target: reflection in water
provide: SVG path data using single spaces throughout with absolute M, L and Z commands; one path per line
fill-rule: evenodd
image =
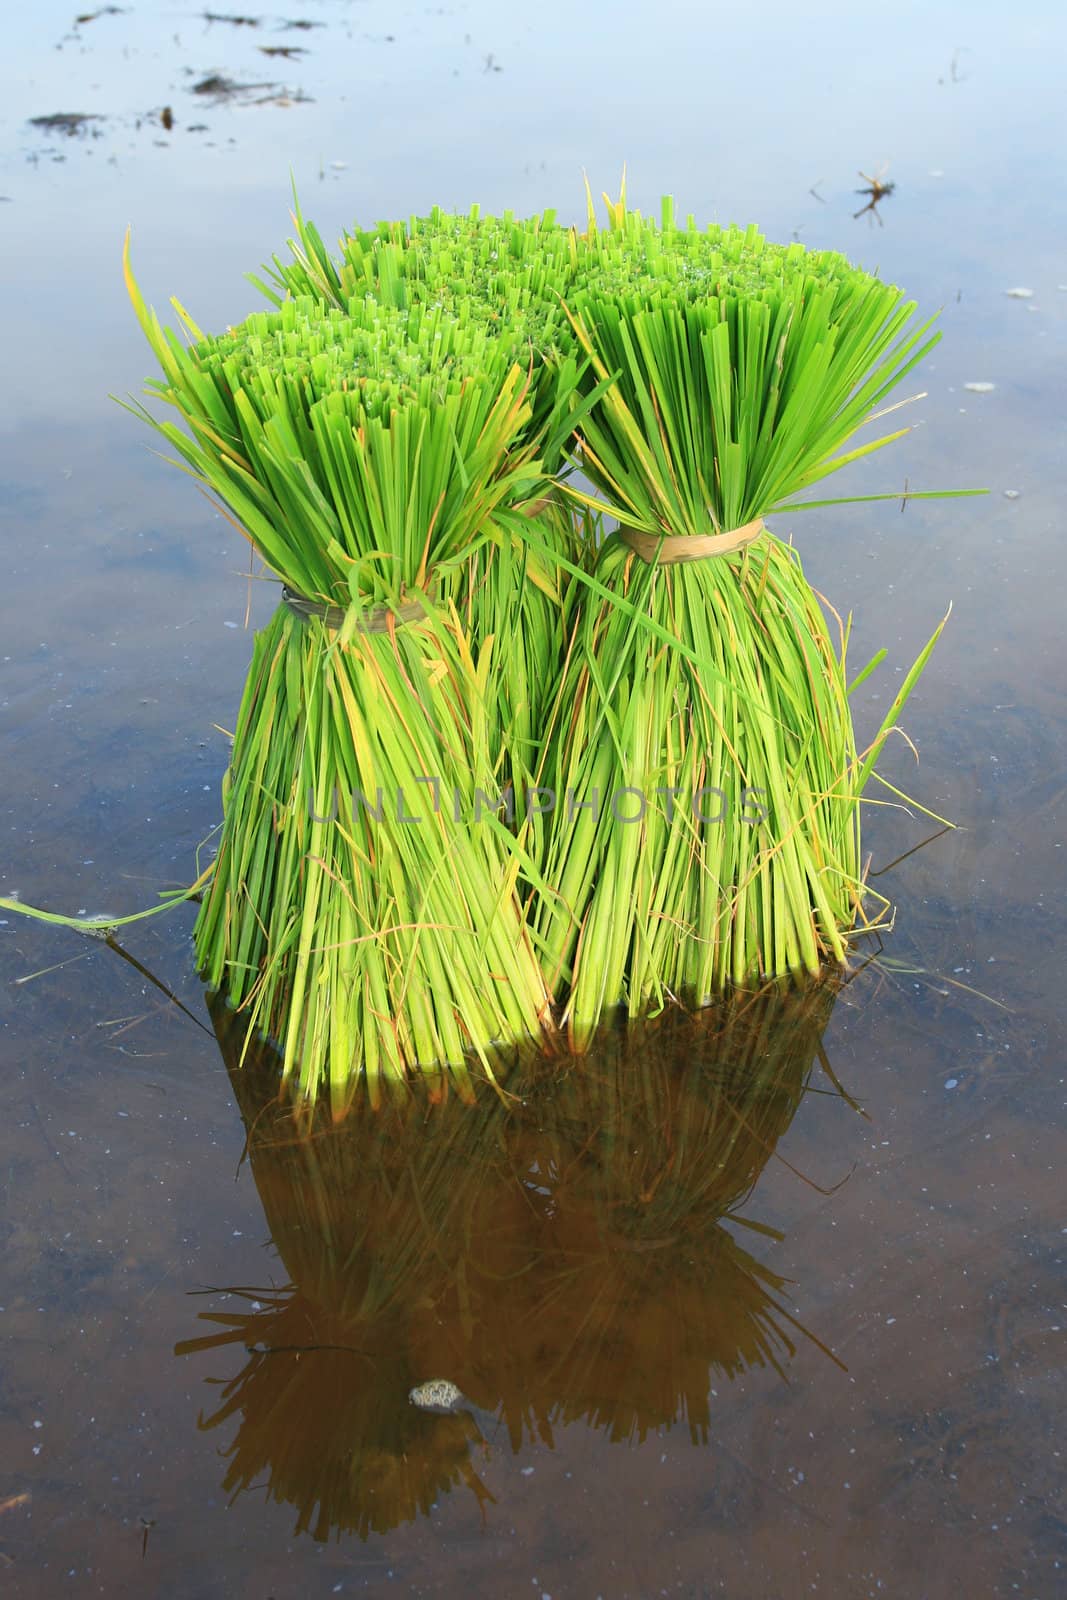
M 575 1071 L 545 1060 L 515 1066 L 504 1098 L 487 1092 L 476 1107 L 410 1090 L 383 1109 L 303 1133 L 292 1107 L 277 1097 L 277 1066 L 266 1057 L 239 1065 L 245 1031 L 218 1005 L 213 1016 L 248 1132 L 248 1155 L 273 1239 L 291 1282 L 281 1291 L 231 1290 L 241 1307 L 202 1313 L 219 1331 L 178 1345 L 178 1354 L 237 1344 L 249 1357 L 203 1428 L 239 1419 L 224 1485 L 234 1496 L 266 1479 L 271 1496 L 298 1508 L 297 1528 L 323 1540 L 332 1531 L 382 1532 L 427 1510 L 442 1491 L 464 1481 L 484 1508 L 493 1498 L 479 1476 L 479 1464 L 504 1431 L 515 1453 L 529 1440 L 552 1447 L 554 1427 L 580 1420 L 617 1440 L 642 1440 L 650 1431 L 684 1422 L 694 1445 L 710 1439 L 709 1383 L 714 1372 L 732 1377 L 754 1364 L 782 1371 L 802 1330 L 780 1301 L 784 1280 L 750 1255 L 723 1221 L 779 1237 L 737 1213 L 796 1111 L 820 1049 L 838 986 L 826 983 L 800 988 L 775 985 L 690 1017 L 670 1012 L 640 1029 L 605 1033 Z M 427 1413 L 409 1402 L 411 1388 L 437 1377 L 455 1383 L 463 1398 L 452 1414 Z

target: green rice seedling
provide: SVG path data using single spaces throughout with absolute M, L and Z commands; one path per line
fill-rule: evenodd
M 675 998 L 702 1005 L 728 984 L 844 962 L 850 931 L 865 918 L 857 803 L 879 752 L 934 643 L 926 647 L 869 750 L 857 752 L 848 698 L 847 627 L 831 627 L 793 549 L 763 526 L 764 516 L 799 509 L 796 497 L 829 474 L 899 437 L 899 432 L 856 446 L 855 436 L 937 339 L 898 290 L 853 267 L 841 256 L 767 244 L 755 229 L 677 227 L 668 201 L 659 226 L 618 205 L 609 230 L 591 229 L 580 241 L 566 305 L 598 397 L 578 424 L 576 458 L 597 495 L 571 494 L 619 520 L 592 564 L 596 598 L 582 605 L 540 780 L 554 790 L 560 810 L 542 875 L 552 888 L 538 911 L 536 934 L 548 982 L 564 991 L 571 1043 L 582 1048 L 605 1009 L 621 1003 L 635 1016 Z
M 308 1099 L 326 1082 L 336 1114 L 346 1107 L 360 1072 L 372 1084 L 417 1068 L 451 1068 L 462 1085 L 472 1051 L 488 1071 L 491 1042 L 532 1037 L 548 1022 L 549 999 L 525 929 L 519 887 L 523 830 L 509 826 L 508 796 L 534 762 L 540 688 L 558 656 L 559 602 L 552 575 L 509 529 L 545 494 L 538 445 L 555 450 L 548 415 L 539 436 L 530 431 L 529 379 L 504 343 L 471 318 L 416 304 L 402 309 L 366 299 L 343 313 L 305 297 L 212 339 L 181 314 L 194 343 L 186 345 L 147 310 L 129 273 L 130 293 L 164 374 L 148 391 L 178 411 L 179 423 L 157 420 L 140 408 L 197 479 L 214 491 L 285 585 L 288 602 L 257 642 L 224 793 L 224 823 L 216 868 L 195 929 L 198 955 L 205 976 L 282 1046 L 285 1076 L 295 1075 Z

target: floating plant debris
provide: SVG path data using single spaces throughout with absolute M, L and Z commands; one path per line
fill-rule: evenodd
M 58 112 L 28 119 L 31 125 L 48 131 L 60 133 L 69 138 L 91 130 L 91 125 L 105 120 L 101 114 Z
M 272 105 L 281 107 L 310 102 L 311 97 L 301 90 L 292 90 L 277 82 L 260 82 L 244 83 L 219 74 L 211 74 L 192 86 L 191 92 L 216 104 Z
M 241 93 L 245 88 L 236 81 L 219 74 L 211 74 L 192 86 L 192 92 L 202 96 L 220 98 L 227 98 Z M 255 87 L 267 87 L 265 84 Z
M 219 103 L 247 101 L 251 96 L 260 96 L 256 103 L 282 103 L 290 98 L 282 85 L 276 82 L 261 82 L 243 83 L 220 74 L 211 74 L 192 86 L 192 93 Z
M 300 58 L 308 53 L 306 47 L 288 46 L 261 46 L 257 47 L 261 53 L 269 57 L 293 60 Z
M 975 393 L 989 393 L 994 391 L 995 387 L 994 383 L 986 381 L 971 381 L 963 384 L 963 388 L 967 391 Z
M 171 107 L 165 105 L 160 114 L 160 121 L 162 125 L 167 131 L 172 131 L 174 124 L 174 117 Z
M 234 26 L 255 28 L 261 26 L 261 18 L 235 14 L 221 14 L 208 11 L 204 11 L 203 16 L 204 20 L 210 23 L 230 24 Z
M 1028 287 L 1013 287 L 1004 291 L 1006 295 L 1011 298 L 1027 300 L 1033 298 L 1034 294 L 1034 290 Z
M 78 15 L 75 19 L 75 26 L 87 24 L 102 17 L 123 14 L 125 8 L 121 8 L 113 5 L 106 5 L 92 12 Z

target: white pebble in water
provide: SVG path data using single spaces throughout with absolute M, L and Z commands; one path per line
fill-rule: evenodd
M 1029 299 L 1033 298 L 1034 292 L 1031 288 L 1025 287 L 1014 287 L 1006 290 L 1005 293 L 1008 297 L 1019 299 Z
M 1003 491 L 1004 497 L 1013 500 L 1020 498 L 1020 492 L 1016 489 L 1007 489 Z
M 959 1079 L 953 1077 L 946 1080 L 944 1086 L 946 1090 L 951 1090 L 958 1086 Z
M 986 381 L 972 381 L 963 383 L 963 388 L 969 392 L 980 393 L 989 393 L 994 391 L 995 387 L 994 383 Z

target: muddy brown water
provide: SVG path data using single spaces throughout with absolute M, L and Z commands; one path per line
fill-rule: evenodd
M 3 917 L 0 1040 L 7 1110 L 0 1131 L 0 1580 L 8 1593 L 251 1597 L 378 1593 L 539 1597 L 1058 1596 L 1067 1592 L 1063 1440 L 1067 1227 L 1064 1200 L 1064 392 L 1067 264 L 1059 219 L 1062 23 L 1056 7 L 904 6 L 890 20 L 838 2 L 725 17 L 690 7 L 434 7 L 299 1 L 241 27 L 148 1 L 72 26 L 75 7 L 47 0 L 3 21 L 0 175 L 6 378 L 0 398 L 0 799 L 2 892 L 70 911 L 127 912 L 191 876 L 196 849 L 218 821 L 218 789 L 254 627 L 269 615 L 274 592 L 247 581 L 244 545 L 107 396 L 137 392 L 150 362 L 123 295 L 118 254 L 129 222 L 141 286 L 158 306 L 176 292 L 205 326 L 237 319 L 257 303 L 241 276 L 284 244 L 291 168 L 305 207 L 329 237 L 349 220 L 471 204 L 582 215 L 581 172 L 649 208 L 670 187 L 682 209 L 849 252 L 943 315 L 909 438 L 852 475 L 853 492 L 985 484 L 987 499 L 813 511 L 790 524 L 816 585 L 856 617 L 856 661 L 885 643 L 890 659 L 856 697 L 859 727 L 873 729 L 897 678 L 952 601 L 953 615 L 905 722 L 921 762 L 900 742 L 885 775 L 961 825 L 879 877 L 898 914 L 881 959 L 814 1013 L 766 998 L 725 1041 L 663 1029 L 628 1056 L 608 1040 L 584 1075 L 524 1087 L 525 1105 L 390 1112 L 300 1146 L 268 1100 L 260 1068 L 232 1078 L 190 960 L 188 909 L 142 926 L 122 941 L 139 968 L 100 944 Z M 879 871 L 925 837 L 922 817 L 873 809 L 866 837 Z M 198 82 L 263 83 L 264 47 L 297 41 L 306 54 L 269 58 L 281 92 L 206 103 Z M 435 1376 L 455 1381 L 468 1405 L 441 1416 L 411 1407 L 408 1389 Z M 896 189 L 859 220 L 864 179 L 883 165 Z M 33 118 L 91 117 L 78 134 Z

